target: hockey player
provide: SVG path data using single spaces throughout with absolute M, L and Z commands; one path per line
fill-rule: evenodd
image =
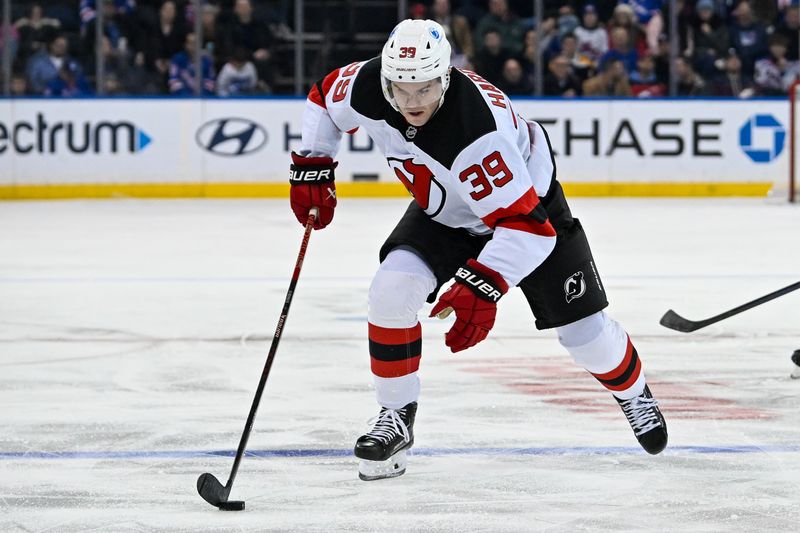
M 511 287 L 518 286 L 528 300 L 538 329 L 556 328 L 560 342 L 574 358 L 614 395 L 643 449 L 655 455 L 667 446 L 667 426 L 647 385 L 639 356 L 623 327 L 603 312 L 608 303 L 580 221 L 572 216 L 557 178 L 555 162 L 547 134 L 540 124 L 527 121 L 514 113 L 511 103 L 503 93 L 475 73 L 449 68 L 451 49 L 441 26 L 430 20 L 404 20 L 392 32 L 379 57 L 335 70 L 310 89 L 303 120 L 302 149 L 292 155 L 290 205 L 299 221 L 304 224 L 312 207 L 320 209 L 314 228 L 322 229 L 332 221 L 336 204 L 334 162 L 342 134 L 363 127 L 384 154 L 395 175 L 415 198 L 380 250 L 380 265 L 370 286 L 368 301 L 368 330 L 371 367 L 380 410 L 371 431 L 357 439 L 355 448 L 361 480 L 400 476 L 406 469 L 405 451 L 414 443 L 414 423 L 420 386 L 417 374 L 421 353 L 421 327 L 417 316 L 426 301 L 434 302 L 441 286 L 453 277 L 455 282 L 440 296 L 430 315 L 442 318 L 454 311 L 455 323 L 445 336 L 445 343 L 455 354 L 484 340 L 494 324 L 498 301 Z

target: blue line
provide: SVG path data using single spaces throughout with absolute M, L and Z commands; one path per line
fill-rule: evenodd
M 433 457 L 440 456 L 491 455 L 498 456 L 578 456 L 597 455 L 614 456 L 646 453 L 639 447 L 551 447 L 519 448 L 479 447 L 477 448 L 415 448 L 410 451 L 410 455 Z M 38 451 L 16 452 L 0 452 L 0 460 L 38 459 L 45 460 L 80 459 L 183 459 L 215 457 L 235 457 L 235 450 L 190 450 L 186 451 L 92 451 L 50 452 Z M 698 446 L 670 446 L 665 453 L 672 454 L 739 454 L 762 453 L 800 453 L 800 445 L 762 445 Z M 350 457 L 352 457 L 351 449 L 280 449 L 278 450 L 253 450 L 245 452 L 247 457 L 262 458 Z

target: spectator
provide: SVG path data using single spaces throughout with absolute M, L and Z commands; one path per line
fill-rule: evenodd
M 186 96 L 195 94 L 196 81 L 195 76 L 195 51 L 196 41 L 194 33 L 187 33 L 185 42 L 184 51 L 178 53 L 172 58 L 169 69 L 168 85 L 171 94 L 179 96 Z M 201 58 L 202 80 L 201 94 L 205 96 L 213 94 L 215 84 L 213 67 L 211 59 L 205 54 Z
M 655 97 L 662 97 L 666 95 L 666 86 L 658 80 L 655 71 L 655 62 L 653 56 L 648 53 L 644 53 L 638 58 L 637 65 L 637 69 L 631 73 L 630 80 L 632 95 L 642 98 Z
M 408 18 L 415 20 L 425 20 L 427 17 L 427 9 L 425 5 L 418 2 L 410 4 L 409 9 L 409 14 Z
M 19 44 L 18 32 L 16 26 L 12 25 L 7 27 L 3 21 L 0 25 L 0 58 L 5 57 L 5 50 L 6 42 L 8 42 L 9 50 L 9 55 L 12 62 L 15 60 Z M 6 40 L 6 32 L 8 27 L 8 37 Z
M 133 13 L 136 9 L 137 0 L 101 0 L 104 6 L 108 6 L 111 10 L 107 12 L 105 10 L 102 14 L 112 16 L 115 14 L 120 14 L 125 15 Z M 81 22 L 81 32 L 84 33 L 88 30 L 87 26 L 95 20 L 96 16 L 96 0 L 80 0 L 79 11 Z
M 10 81 L 10 95 L 13 97 L 21 97 L 29 95 L 27 79 L 23 71 L 14 71 Z
M 769 40 L 769 47 L 770 53 L 768 57 L 756 61 L 755 68 L 755 83 L 759 94 L 769 96 L 779 96 L 786 95 L 789 87 L 800 74 L 800 61 L 790 61 L 786 58 L 788 46 L 786 39 L 782 34 L 774 33 Z
M 584 8 L 582 20 L 582 25 L 576 28 L 575 33 L 577 40 L 577 52 L 581 63 L 586 65 L 592 69 L 596 67 L 600 59 L 608 50 L 608 35 L 605 29 L 599 25 L 599 20 L 596 8 L 593 4 L 587 4 Z
M 573 33 L 580 25 L 580 21 L 576 15 L 571 5 L 565 4 L 559 8 L 559 15 L 557 21 L 558 35 L 559 39 L 565 35 Z
M 461 68 L 465 66 L 473 60 L 475 54 L 474 50 L 472 33 L 468 21 L 464 16 L 456 14 L 452 14 L 450 0 L 434 0 L 431 9 L 431 17 L 445 29 L 446 36 L 452 47 L 451 60 L 451 65 L 456 68 Z
M 524 29 L 522 24 L 518 17 L 514 13 L 510 11 L 507 0 L 489 0 L 488 6 L 489 12 L 479 21 L 475 33 L 479 43 L 485 43 L 484 37 L 490 31 L 495 31 L 500 36 L 502 48 L 511 55 L 516 55 L 522 53 L 522 45 L 524 33 Z M 482 49 L 481 45 L 478 49 Z
M 767 35 L 764 26 L 754 20 L 750 4 L 746 1 L 741 1 L 732 12 L 735 20 L 730 29 L 730 42 L 741 62 L 742 75 L 752 78 L 754 71 L 755 61 L 768 53 Z
M 639 38 L 640 30 L 637 22 L 637 18 L 632 8 L 628 4 L 620 3 L 614 8 L 613 15 L 608 25 L 608 32 L 610 36 L 616 27 L 622 27 L 627 31 L 628 39 L 628 48 L 633 49 L 637 49 L 639 45 Z
M 675 59 L 675 68 L 677 79 L 677 96 L 704 96 L 708 94 L 708 89 L 705 80 L 699 75 L 695 71 L 691 63 L 685 58 L 680 56 Z
M 33 3 L 31 7 L 29 16 L 18 19 L 14 25 L 16 27 L 19 37 L 19 56 L 20 60 L 24 61 L 33 54 L 44 48 L 44 43 L 50 41 L 53 35 L 57 33 L 60 28 L 61 24 L 58 19 L 44 17 L 42 7 L 40 3 Z
M 793 0 L 793 3 L 786 7 L 783 13 L 783 19 L 776 25 L 775 32 L 785 37 L 788 43 L 787 60 L 794 61 L 800 60 L 800 56 L 798 48 L 800 39 L 797 35 L 800 35 L 800 2 Z
M 496 30 L 490 29 L 484 35 L 484 40 L 483 45 L 476 57 L 475 62 L 476 72 L 492 83 L 498 83 L 502 76 L 502 72 L 505 62 L 511 56 L 502 47 L 502 42 L 500 34 Z
M 60 97 L 64 98 L 73 97 L 87 96 L 92 94 L 92 90 L 88 82 L 82 73 L 79 65 L 75 60 L 69 59 L 63 62 L 58 72 L 57 76 L 48 82 L 44 92 L 45 96 L 52 97 Z
M 625 67 L 620 59 L 611 58 L 601 63 L 598 74 L 584 82 L 582 88 L 584 96 L 610 96 L 627 97 L 632 95 Z
M 219 46 L 219 43 L 222 38 L 221 33 L 218 29 L 217 22 L 218 16 L 220 11 L 218 6 L 211 4 L 204 4 L 201 10 L 201 20 L 203 40 L 203 49 L 213 58 Z
M 715 77 L 713 81 L 712 94 L 716 96 L 746 98 L 752 96 L 755 92 L 753 79 L 743 72 L 743 63 L 732 48 L 724 62 L 724 70 Z
M 709 75 L 715 71 L 714 63 L 719 58 L 723 57 L 729 46 L 728 28 L 715 12 L 714 0 L 698 0 L 696 7 L 696 13 L 688 32 L 688 47 L 686 51 L 686 55 L 693 58 L 694 63 L 702 74 Z
M 653 57 L 655 64 L 655 73 L 657 78 L 660 83 L 667 85 L 669 84 L 670 76 L 670 45 L 668 36 L 662 34 L 659 38 L 659 53 Z
M 578 54 L 577 49 L 577 39 L 575 35 L 571 33 L 561 37 L 561 50 L 560 54 L 568 59 L 572 73 L 582 82 L 588 77 L 590 65 L 584 62 L 583 57 Z
M 101 0 L 100 4 L 103 8 L 103 35 L 109 38 L 113 48 L 123 51 L 127 49 L 129 39 L 134 32 L 134 26 L 136 6 L 136 0 Z M 97 17 L 96 12 L 97 0 L 81 0 L 79 7 L 79 12 L 81 20 L 81 36 L 84 48 L 87 52 L 95 49 L 95 32 L 94 27 Z
M 646 38 L 647 46 L 651 54 L 658 54 L 658 36 L 661 34 L 664 27 L 664 21 L 661 12 L 662 0 L 621 0 L 621 2 L 631 7 L 636 16 L 639 27 L 644 28 Z
M 537 59 L 537 52 L 538 42 L 536 30 L 532 29 L 526 31 L 523 43 L 524 43 L 522 56 L 520 58 L 521 65 L 525 74 L 525 76 L 529 83 L 533 84 L 535 77 L 535 72 Z
M 522 66 L 518 60 L 513 58 L 509 58 L 504 63 L 501 77 L 497 85 L 506 95 L 529 95 L 533 93 L 533 88 L 525 76 Z
M 178 20 L 178 11 L 175 1 L 167 0 L 162 3 L 159 11 L 157 27 L 152 29 L 148 41 L 149 45 L 145 51 L 145 61 L 147 68 L 163 76 L 167 74 L 171 58 L 182 50 L 186 38 L 186 34 L 182 20 Z
M 222 97 L 251 94 L 256 90 L 258 83 L 258 76 L 254 65 L 249 60 L 249 54 L 247 50 L 241 47 L 234 50 L 233 54 L 229 61 L 223 66 L 217 79 L 216 87 L 217 95 Z
M 113 48 L 108 37 L 104 36 L 102 48 L 105 73 L 103 83 L 103 93 L 108 95 L 135 94 L 157 94 L 163 92 L 163 82 L 160 75 L 147 70 L 145 66 L 144 55 L 136 52 L 132 59 L 130 54 Z
M 33 94 L 43 94 L 48 83 L 57 77 L 62 66 L 65 62 L 69 61 L 68 52 L 68 40 L 62 35 L 57 35 L 47 45 L 46 50 L 42 50 L 32 56 L 28 62 L 27 71 L 28 80 L 30 89 Z
M 630 48 L 628 32 L 624 27 L 614 27 L 611 32 L 611 48 L 601 57 L 601 64 L 611 59 L 619 59 L 623 64 L 628 74 L 636 69 L 637 55 L 636 51 Z
M 235 0 L 233 15 L 225 30 L 224 48 L 220 52 L 221 57 L 229 57 L 233 54 L 233 50 L 238 47 L 246 48 L 250 53 L 260 78 L 270 84 L 273 78 L 270 63 L 272 57 L 271 48 L 273 37 L 271 30 L 263 21 L 257 19 L 254 14 L 251 0 Z
M 564 55 L 558 55 L 550 60 L 548 66 L 548 72 L 545 77 L 543 85 L 543 93 L 547 96 L 575 97 L 581 95 L 581 82 L 572 72 L 569 58 Z

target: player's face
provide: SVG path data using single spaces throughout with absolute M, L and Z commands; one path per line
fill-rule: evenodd
M 419 127 L 424 125 L 431 117 L 437 109 L 442 95 L 442 85 L 439 79 L 422 82 L 391 82 L 392 94 L 402 114 L 409 124 Z

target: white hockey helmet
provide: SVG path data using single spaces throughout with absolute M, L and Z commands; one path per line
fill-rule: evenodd
M 450 79 L 450 67 L 451 47 L 440 24 L 431 20 L 414 20 L 408 19 L 399 23 L 392 31 L 382 51 L 381 58 L 381 84 L 384 96 L 394 109 L 400 110 L 392 90 L 391 82 L 422 82 L 439 79 L 441 83 L 441 94 L 435 93 L 441 107 Z

